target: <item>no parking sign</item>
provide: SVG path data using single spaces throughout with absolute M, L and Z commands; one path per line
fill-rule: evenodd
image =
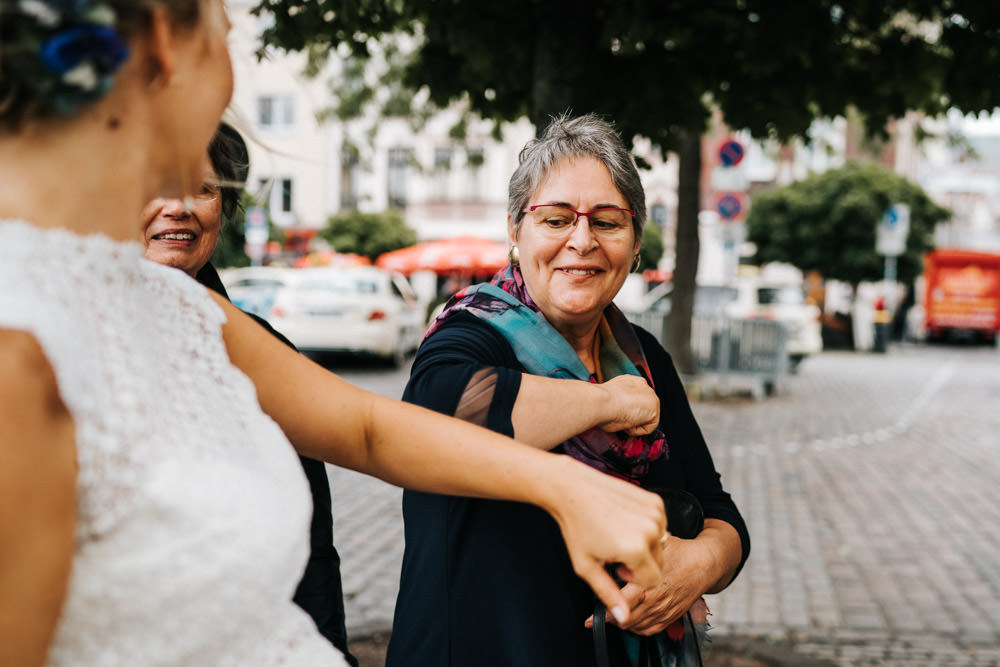
M 719 145 L 718 152 L 719 163 L 724 167 L 733 167 L 739 164 L 742 160 L 745 154 L 744 145 L 732 137 L 728 137 Z
M 716 209 L 720 217 L 725 221 L 734 221 L 744 219 L 747 208 L 747 198 L 745 194 L 741 192 L 722 192 L 716 199 Z

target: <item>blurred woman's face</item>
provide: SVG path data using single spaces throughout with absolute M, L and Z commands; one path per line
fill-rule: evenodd
M 209 167 L 203 172 L 204 182 L 199 192 L 189 199 L 190 206 L 186 207 L 184 201 L 174 198 L 158 198 L 151 201 L 144 209 L 142 215 L 146 258 L 157 263 L 183 270 L 193 277 L 210 259 L 218 242 L 222 221 L 222 204 L 219 188 L 212 184 L 216 178 Z
M 597 158 L 581 157 L 561 161 L 555 165 L 529 200 L 528 206 L 543 205 L 540 209 L 525 214 L 516 237 L 512 236 L 511 241 L 518 246 L 522 273 L 528 292 L 548 321 L 563 334 L 596 324 L 625 281 L 638 248 L 630 214 L 611 210 L 598 214 L 594 209 L 628 208 L 628 202 L 615 185 L 606 166 Z M 555 205 L 582 212 L 593 211 L 592 216 L 579 216 L 574 225 L 560 225 L 559 220 L 546 214 L 545 205 Z

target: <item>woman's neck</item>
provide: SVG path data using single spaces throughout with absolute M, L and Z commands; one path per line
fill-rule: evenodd
M 569 327 L 565 326 L 555 327 L 560 334 L 566 339 L 591 374 L 596 373 L 598 361 L 595 354 L 596 345 L 599 329 L 599 321 L 580 327 Z
M 143 133 L 126 131 L 120 123 L 105 122 L 97 111 L 88 111 L 72 121 L 48 121 L 0 138 L 0 218 L 21 219 L 39 227 L 60 227 L 82 234 L 101 233 L 117 240 L 138 240 L 140 236 L 140 209 L 153 194 L 148 192 L 149 170 L 141 144 L 130 143 Z

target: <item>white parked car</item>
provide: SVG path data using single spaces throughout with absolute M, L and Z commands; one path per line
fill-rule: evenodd
M 295 270 L 295 280 L 277 293 L 268 318 L 269 322 L 303 352 L 342 352 L 374 355 L 401 364 L 418 345 L 424 330 L 423 308 L 405 277 L 397 273 L 370 266 L 355 267 L 315 267 Z
M 725 284 L 700 283 L 696 286 L 694 311 L 696 315 L 723 316 L 735 319 L 764 319 L 780 322 L 788 332 L 787 348 L 790 370 L 794 371 L 800 362 L 809 355 L 821 352 L 823 348 L 820 311 L 817 306 L 806 302 L 804 289 L 801 284 L 768 281 L 752 277 L 741 277 Z M 666 313 L 670 312 L 671 285 L 663 282 L 646 294 L 642 306 L 643 310 Z
M 232 303 L 243 310 L 269 320 L 272 307 L 278 291 L 292 283 L 298 271 L 285 267 L 255 266 L 238 268 L 226 269 L 218 272 Z
M 696 287 L 694 310 L 695 315 L 709 315 L 722 316 L 727 306 L 738 299 L 739 293 L 737 288 L 729 285 L 699 284 Z M 638 311 L 650 311 L 667 315 L 671 312 L 673 284 L 668 282 L 658 284 L 641 297 L 638 304 Z
M 804 287 L 800 284 L 770 282 L 754 278 L 740 278 L 734 283 L 739 292 L 738 298 L 726 306 L 726 315 L 734 318 L 774 320 L 784 325 L 788 333 L 787 349 L 792 372 L 805 357 L 821 352 L 823 348 L 822 337 L 821 313 L 817 305 L 806 302 Z

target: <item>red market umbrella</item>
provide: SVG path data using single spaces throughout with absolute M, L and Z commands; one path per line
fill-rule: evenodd
M 471 236 L 462 236 L 453 238 L 430 241 L 382 254 L 375 261 L 376 266 L 408 275 L 418 270 L 429 270 L 441 275 L 461 274 L 466 275 L 491 275 L 507 263 L 507 247 L 504 243 Z

